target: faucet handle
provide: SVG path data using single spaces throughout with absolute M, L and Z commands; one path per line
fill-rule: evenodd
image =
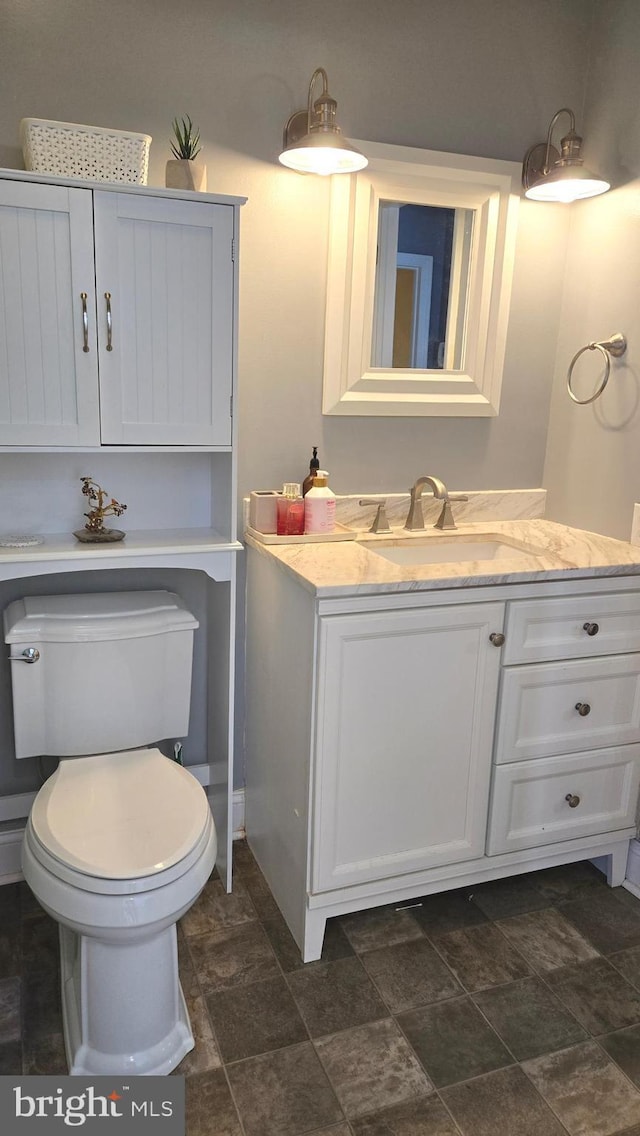
M 374 533 L 390 533 L 391 531 L 385 511 L 386 499 L 374 499 L 368 498 L 359 500 L 359 506 L 377 505 L 377 511 L 369 532 Z
M 434 527 L 440 530 L 451 530 L 457 527 L 454 520 L 450 502 L 460 502 L 469 500 L 467 495 L 448 495 L 445 500 L 439 518 L 435 523 Z

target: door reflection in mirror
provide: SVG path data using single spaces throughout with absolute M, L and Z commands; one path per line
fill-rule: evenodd
M 474 217 L 474 210 L 380 201 L 378 216 L 378 235 L 371 367 L 431 370 L 462 370 L 464 362 L 465 331 Z

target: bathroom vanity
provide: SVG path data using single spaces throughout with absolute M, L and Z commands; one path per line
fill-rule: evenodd
M 624 880 L 629 839 L 633 837 L 640 775 L 640 552 L 630 545 L 540 520 L 463 525 L 454 536 L 433 532 L 384 536 L 331 545 L 263 546 L 248 537 L 247 728 L 246 826 L 249 842 L 306 961 L 319 958 L 327 917 L 580 859 L 607 857 L 609 884 Z M 459 559 L 449 563 L 432 562 L 438 541 L 488 541 L 505 549 L 498 560 Z M 413 555 L 433 558 L 431 563 L 410 563 Z

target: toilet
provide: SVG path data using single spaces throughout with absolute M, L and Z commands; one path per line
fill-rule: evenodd
M 195 1045 L 178 974 L 176 922 L 195 901 L 214 868 L 217 847 L 215 829 L 205 792 L 190 772 L 155 748 L 157 741 L 184 737 L 188 732 L 194 630 L 199 624 L 177 596 L 164 590 L 84 595 L 28 597 L 11 604 L 3 614 L 11 667 L 16 758 L 50 755 L 61 760 L 36 796 L 24 835 L 22 865 L 25 878 L 43 908 L 59 923 L 64 1037 L 71 1075 L 151 1075 L 169 1073 Z

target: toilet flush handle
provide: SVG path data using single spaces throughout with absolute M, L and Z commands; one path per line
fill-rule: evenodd
M 10 655 L 10 662 L 14 662 L 19 661 L 29 663 L 36 663 L 40 658 L 40 653 L 38 649 L 34 647 L 28 647 L 23 650 L 20 655 Z

